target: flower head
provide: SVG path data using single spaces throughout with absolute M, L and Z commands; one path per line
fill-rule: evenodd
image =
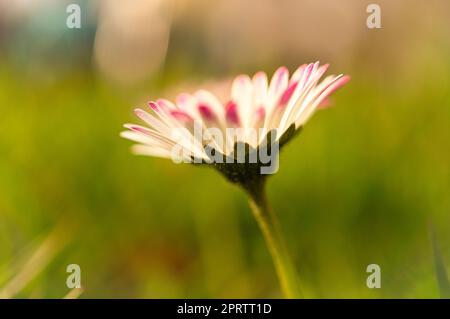
M 132 150 L 138 154 L 168 158 L 173 158 L 174 150 L 181 151 L 179 155 L 184 161 L 211 162 L 211 154 L 226 157 L 236 157 L 236 145 L 243 144 L 247 155 L 250 151 L 260 149 L 262 145 L 267 146 L 269 134 L 271 138 L 270 144 L 283 144 L 308 121 L 315 111 L 328 104 L 328 97 L 337 89 L 346 83 L 349 79 L 347 75 L 329 76 L 319 82 L 329 65 L 320 66 L 318 62 L 300 66 L 289 78 L 289 70 L 284 67 L 278 68 L 270 80 L 264 72 L 258 72 L 251 78 L 247 75 L 238 75 L 233 82 L 229 100 L 222 102 L 213 94 L 204 90 L 200 90 L 193 94 L 182 93 L 176 99 L 175 103 L 162 99 L 149 103 L 149 108 L 145 110 L 139 108 L 135 110 L 136 115 L 148 125 L 144 126 L 132 124 L 125 124 L 127 130 L 120 135 L 137 143 Z M 232 174 L 225 173 L 231 180 L 236 171 L 234 168 Z M 207 134 L 197 134 L 199 129 L 206 130 Z M 222 172 L 227 171 L 224 164 L 219 166 Z M 236 181 L 240 180 L 243 176 L 237 176 Z M 233 134 L 228 133 L 234 128 Z

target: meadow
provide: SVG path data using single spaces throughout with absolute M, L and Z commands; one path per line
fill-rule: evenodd
M 281 225 L 299 275 L 305 296 L 312 298 L 436 298 L 443 296 L 438 284 L 439 260 L 450 270 L 450 47 L 447 33 L 431 33 L 425 42 L 419 39 L 397 45 L 394 61 L 386 51 L 392 37 L 368 34 L 357 52 L 347 58 L 343 52 L 336 63 L 324 52 L 311 50 L 303 54 L 277 55 L 244 63 L 220 63 L 202 52 L 202 46 L 175 32 L 164 63 L 158 71 L 134 85 L 117 84 L 99 72 L 90 56 L 92 35 L 90 31 L 80 35 L 65 34 L 58 42 L 58 49 L 50 54 L 27 50 L 34 42 L 5 46 L 0 61 L 0 288 L 7 287 L 11 297 L 59 298 L 67 294 L 67 264 L 80 264 L 83 288 L 82 298 L 213 298 L 280 298 L 280 291 L 270 257 L 248 207 L 246 196 L 212 169 L 160 159 L 132 155 L 129 150 L 131 143 L 119 137 L 124 122 L 135 122 L 132 109 L 160 96 L 171 98 L 186 86 L 200 87 L 206 82 L 230 84 L 229 77 L 239 73 L 272 72 L 280 65 L 287 65 L 291 71 L 300 64 L 320 59 L 331 63 L 331 73 L 344 72 L 352 76 L 351 82 L 333 97 L 333 107 L 317 113 L 300 134 L 281 151 L 280 171 L 268 180 L 268 194 Z M 367 289 L 367 265 L 380 264 L 382 279 L 381 289 Z M 73 41 L 82 41 L 86 44 L 74 50 Z M 440 249 L 433 252 L 432 235 Z

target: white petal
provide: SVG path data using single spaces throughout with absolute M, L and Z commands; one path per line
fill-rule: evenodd
M 264 104 L 267 98 L 268 90 L 268 82 L 267 75 L 263 72 L 259 72 L 254 75 L 253 80 L 253 88 L 254 86 L 253 95 L 253 102 L 254 110 L 262 106 L 267 107 Z
M 316 85 L 319 80 L 326 71 L 329 65 L 327 64 L 318 68 L 318 62 L 314 63 L 316 64 L 311 64 L 306 67 L 299 80 L 299 84 L 297 85 L 296 89 L 292 95 L 284 113 L 280 121 L 279 128 L 279 133 L 281 134 L 293 123 L 297 113 L 298 109 L 302 109 L 300 112 L 302 111 L 303 103 L 310 103 L 309 96 L 313 94 Z
M 167 147 L 168 148 L 172 147 L 173 146 L 169 143 L 163 142 L 153 137 L 145 135 L 144 134 L 132 131 L 124 131 L 120 133 L 121 138 L 122 137 L 131 140 L 135 142 L 151 146 Z
M 223 120 L 225 116 L 224 107 L 222 104 L 215 95 L 208 91 L 204 90 L 200 90 L 195 93 L 195 97 L 197 100 L 197 107 L 199 103 L 200 104 L 204 104 L 211 108 L 221 120 Z
M 164 134 L 168 134 L 170 133 L 169 126 L 161 121 L 150 114 L 141 109 L 137 108 L 136 110 L 135 108 L 135 114 L 145 122 L 156 130 Z
M 275 108 L 278 104 L 279 100 L 281 96 L 288 86 L 289 77 L 289 73 L 286 67 L 279 67 L 275 72 L 271 79 L 268 91 L 266 113 L 266 118 L 264 126 L 267 127 L 273 122 L 273 113 Z
M 249 127 L 250 123 L 250 119 L 252 107 L 253 86 L 250 78 L 246 75 L 241 75 L 236 77 L 232 85 L 232 100 L 237 104 L 238 112 L 242 127 Z
M 139 155 L 152 156 L 171 159 L 171 154 L 170 150 L 154 146 L 152 146 L 136 144 L 132 146 L 132 152 L 135 154 Z
M 331 80 L 327 80 L 319 89 L 319 94 L 315 93 L 314 99 L 309 102 L 307 107 L 304 111 L 299 113 L 295 119 L 296 127 L 300 126 L 307 122 L 308 120 L 316 110 L 318 105 L 326 98 L 331 94 L 337 89 L 349 81 L 350 77 L 340 74 Z

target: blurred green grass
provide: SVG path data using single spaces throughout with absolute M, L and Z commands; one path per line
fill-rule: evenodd
M 71 221 L 65 227 L 75 234 L 67 247 L 57 255 L 46 269 L 19 296 L 58 297 L 67 294 L 65 266 L 74 262 L 81 266 L 85 297 L 279 297 L 279 289 L 270 258 L 242 193 L 211 169 L 174 164 L 165 160 L 133 156 L 129 151 L 130 142 L 118 138 L 122 123 L 134 121 L 132 109 L 139 101 L 156 97 L 163 90 L 183 80 L 179 74 L 168 72 L 162 80 L 154 79 L 145 87 L 130 90 L 118 89 L 84 68 L 64 75 L 58 81 L 46 83 L 28 79 L 7 64 L 0 68 L 0 265 L 0 287 L 17 269 L 14 260 L 38 235 L 48 233 L 63 219 Z M 447 270 L 450 263 L 450 147 L 450 85 L 448 60 L 433 60 L 426 56 L 417 58 L 413 71 L 398 69 L 389 73 L 365 69 L 349 70 L 353 81 L 335 96 L 336 107 L 317 113 L 301 134 L 283 150 L 279 173 L 269 181 L 269 196 L 279 217 L 307 296 L 326 298 L 430 298 L 439 297 L 427 227 L 429 219 L 434 224 Z M 372 263 L 380 264 L 382 271 L 382 289 L 369 290 L 366 286 L 366 266 Z

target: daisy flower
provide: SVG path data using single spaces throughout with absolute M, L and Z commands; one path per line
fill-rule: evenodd
M 318 62 L 300 66 L 289 78 L 289 71 L 284 67 L 278 68 L 270 80 L 264 72 L 258 72 L 251 78 L 246 75 L 237 76 L 233 82 L 229 100 L 223 103 L 209 91 L 200 90 L 193 94 L 182 93 L 176 99 L 175 103 L 162 99 L 150 102 L 147 110 L 139 108 L 135 109 L 136 114 L 148 127 L 132 124 L 124 124 L 128 131 L 122 132 L 122 136 L 139 144 L 133 146 L 133 151 L 138 154 L 172 159 L 172 150 L 175 145 L 180 144 L 189 160 L 195 158 L 207 161 L 209 158 L 205 151 L 203 145 L 192 142 L 197 140 L 193 132 L 195 121 L 204 128 L 216 128 L 222 131 L 226 141 L 212 141 L 219 152 L 225 155 L 230 155 L 234 149 L 234 142 L 245 142 L 255 149 L 264 139 L 265 135 L 261 134 L 256 138 L 252 138 L 248 132 L 255 130 L 266 132 L 276 130 L 276 136 L 275 141 L 279 141 L 282 136 L 290 128 L 297 130 L 305 124 L 315 111 L 328 104 L 328 97 L 337 89 L 343 85 L 349 80 L 348 76 L 340 75 L 336 76 L 330 75 L 319 83 L 320 79 L 327 69 L 328 65 L 320 66 Z M 244 133 L 232 140 L 226 137 L 226 128 L 244 128 Z M 173 139 L 173 129 L 182 127 L 187 129 L 178 131 L 184 134 L 178 141 Z
M 235 78 L 232 84 L 230 95 L 227 101 L 221 101 L 209 91 L 199 90 L 193 94 L 181 93 L 174 103 L 164 99 L 149 102 L 149 107 L 145 109 L 137 108 L 134 113 L 147 125 L 127 124 L 123 125 L 129 130 L 121 132 L 121 136 L 138 143 L 132 147 L 135 154 L 175 159 L 173 150 L 177 150 L 178 158 L 186 162 L 203 163 L 211 164 L 231 181 L 240 185 L 248 193 L 252 210 L 265 238 L 273 258 L 283 291 L 288 298 L 298 296 L 295 272 L 271 212 L 267 203 L 264 188 L 266 178 L 261 169 L 265 164 L 260 160 L 261 150 L 269 151 L 282 146 L 294 136 L 306 123 L 316 111 L 329 105 L 329 98 L 332 93 L 349 81 L 350 77 L 342 74 L 336 76 L 330 75 L 320 80 L 328 68 L 328 64 L 320 66 L 318 62 L 302 65 L 295 70 L 290 77 L 287 67 L 279 67 L 269 81 L 265 72 L 258 72 L 252 77 L 240 75 Z M 244 149 L 244 161 L 233 161 L 238 158 L 238 149 Z M 253 154 L 258 154 L 256 162 L 249 160 Z M 199 129 L 206 130 L 209 134 L 197 134 Z M 236 135 L 234 130 L 241 132 Z

